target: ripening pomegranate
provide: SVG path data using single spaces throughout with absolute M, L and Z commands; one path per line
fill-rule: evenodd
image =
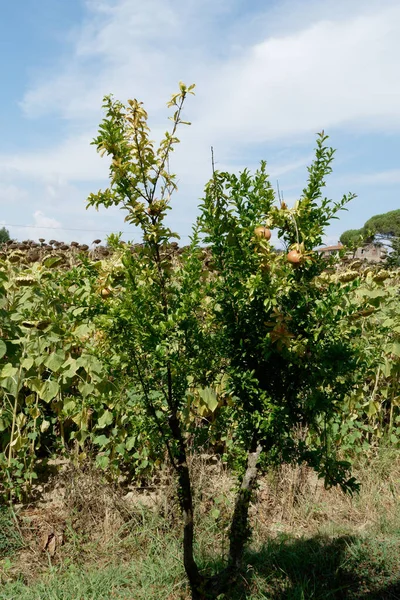
M 287 255 L 287 259 L 289 263 L 296 265 L 300 263 L 301 261 L 302 256 L 301 253 L 296 250 L 291 250 Z
M 257 227 L 256 227 L 254 232 L 257 237 L 264 238 L 268 241 L 270 240 L 271 236 L 271 230 L 264 226 L 259 226 Z

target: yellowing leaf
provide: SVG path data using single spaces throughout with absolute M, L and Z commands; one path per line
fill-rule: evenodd
M 44 420 L 43 420 L 40 427 L 40 431 L 43 433 L 49 429 L 50 425 L 50 421 Z
M 112 424 L 114 418 L 112 413 L 108 410 L 105 410 L 101 417 L 99 419 L 97 423 L 97 428 L 100 429 L 104 428 Z
M 57 381 L 52 380 L 48 380 L 42 383 L 40 388 L 39 395 L 41 399 L 48 403 L 55 398 L 55 397 L 59 392 L 59 385 Z
M 58 371 L 63 364 L 65 360 L 65 355 L 60 353 L 52 352 L 45 361 L 44 363 L 46 367 L 47 367 L 52 371 Z
M 8 364 L 4 365 L 0 373 L 0 378 L 6 378 L 13 377 L 17 374 L 18 370 L 18 369 L 14 367 L 11 363 L 6 363 Z

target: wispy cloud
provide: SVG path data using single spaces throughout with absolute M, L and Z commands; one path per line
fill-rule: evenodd
M 397 76 L 397 58 L 400 52 L 400 6 L 390 2 L 376 10 L 350 16 L 339 13 L 340 18 L 316 19 L 313 14 L 314 2 L 302 6 L 309 17 L 309 24 L 291 32 L 272 36 L 266 32 L 264 39 L 254 44 L 251 40 L 251 31 L 242 31 L 243 41 L 238 50 L 231 42 L 230 29 L 217 29 L 219 15 L 224 11 L 229 15 L 225 2 L 189 2 L 178 9 L 175 3 L 167 0 L 149 0 L 145 3 L 117 0 L 113 2 L 90 2 L 91 19 L 83 26 L 67 64 L 28 91 L 22 102 L 26 114 L 35 116 L 53 111 L 68 119 L 97 117 L 102 96 L 110 90 L 123 99 L 137 93 L 143 96 L 151 110 L 158 110 L 177 79 L 197 80 L 199 95 L 193 111 L 202 131 L 239 140 L 245 133 L 247 142 L 267 140 L 313 132 L 323 127 L 350 126 L 372 129 L 400 127 L 400 81 Z M 210 29 L 203 40 L 207 23 Z M 220 39 L 218 47 L 215 40 L 217 33 Z
M 265 9 L 266 3 L 237 0 L 191 0 L 178 4 L 173 0 L 149 0 L 140 3 L 129 0 L 87 0 L 87 18 L 71 35 L 70 52 L 33 82 L 21 100 L 21 107 L 26 118 L 45 119 L 51 114 L 63 120 L 68 136 L 57 139 L 42 152 L 18 152 L 0 156 L 0 173 L 12 175 L 16 181 L 38 181 L 43 187 L 34 191 L 34 209 L 41 210 L 44 196 L 48 206 L 56 207 L 55 218 L 65 221 L 59 199 L 65 197 L 65 190 L 73 188 L 72 200 L 65 203 L 65 215 L 74 210 L 80 220 L 84 213 L 84 198 L 88 184 L 100 187 L 107 176 L 107 161 L 98 157 L 90 142 L 102 117 L 101 102 L 104 94 L 112 92 L 122 100 L 134 96 L 145 101 L 154 135 L 159 138 L 165 126 L 165 102 L 179 80 L 197 83 L 197 96 L 188 102 L 186 113 L 194 125 L 181 133 L 182 144 L 173 157 L 173 168 L 180 180 L 178 215 L 182 230 L 188 231 L 204 183 L 210 176 L 210 145 L 217 147 L 218 168 L 239 169 L 240 165 L 257 166 L 259 158 L 271 158 L 269 169 L 272 178 L 286 178 L 310 161 L 309 149 L 316 131 L 400 131 L 400 80 L 397 75 L 400 50 L 400 7 L 397 0 L 368 0 L 286 1 Z M 369 176 L 372 183 L 398 177 L 394 171 Z M 293 150 L 283 158 L 280 152 L 290 144 Z
M 13 184 L 1 183 L 0 186 L 0 206 L 9 206 L 26 200 L 28 196 L 27 192 L 23 189 Z
M 13 227 L 12 235 L 18 239 L 36 239 L 41 237 L 48 239 L 49 233 L 53 238 L 54 230 L 61 228 L 61 223 L 55 219 L 48 217 L 38 210 L 34 212 L 32 222 L 26 227 Z
M 345 177 L 345 181 L 355 185 L 357 184 L 364 185 L 395 185 L 400 183 L 400 169 L 393 169 L 389 170 L 377 172 L 359 174 L 351 174 Z
M 0 173 L 8 177 L 13 176 L 19 178 L 38 179 L 46 182 L 89 181 L 105 179 L 108 175 L 106 159 L 102 163 L 95 150 L 90 144 L 95 132 L 94 130 L 74 136 L 70 136 L 56 145 L 42 151 L 30 152 L 23 152 L 16 154 L 0 155 Z

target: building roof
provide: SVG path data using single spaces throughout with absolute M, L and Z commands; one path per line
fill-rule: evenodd
M 317 249 L 318 252 L 320 253 L 338 250 L 342 250 L 343 249 L 343 245 L 341 244 L 336 244 L 338 245 L 329 246 L 325 246 Z

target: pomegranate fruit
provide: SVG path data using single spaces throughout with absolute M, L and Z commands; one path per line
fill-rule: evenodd
M 270 240 L 271 236 L 271 232 L 267 227 L 263 226 L 259 226 L 258 228 L 257 226 L 254 232 L 257 237 L 264 238 L 268 241 Z
M 302 256 L 301 253 L 296 250 L 291 250 L 287 255 L 287 259 L 289 263 L 296 265 L 300 263 L 301 261 Z

